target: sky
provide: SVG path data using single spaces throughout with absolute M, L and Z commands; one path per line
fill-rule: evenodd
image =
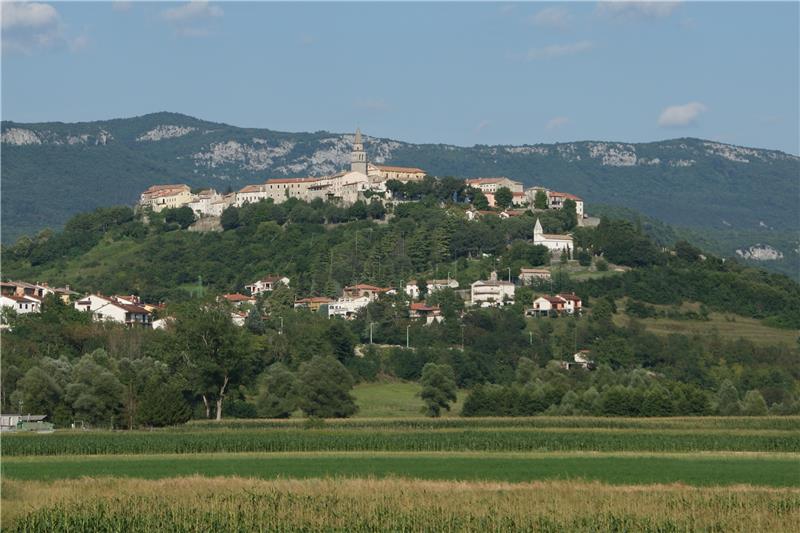
M 168 110 L 233 125 L 287 131 L 352 132 L 357 126 L 370 135 L 418 143 L 477 144 L 527 144 L 589 140 L 646 142 L 681 137 L 696 137 L 799 154 L 800 146 L 800 2 L 624 2 L 414 3 L 96 2 L 2 3 L 2 119 L 23 122 L 104 120 Z

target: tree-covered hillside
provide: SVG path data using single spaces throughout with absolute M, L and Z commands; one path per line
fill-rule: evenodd
M 344 208 L 319 201 L 308 204 L 294 199 L 278 206 L 267 200 L 223 213 L 223 232 L 193 232 L 181 228 L 191 222 L 179 209 L 144 218 L 127 207 L 102 209 L 72 217 L 63 230 L 3 248 L 4 275 L 104 293 L 135 293 L 152 302 L 166 302 L 161 315 L 175 318 L 166 330 L 156 331 L 99 323 L 54 298 L 45 302 L 42 314 L 5 317 L 11 330 L 2 336 L 2 406 L 19 402 L 63 425 L 77 418 L 93 425 L 168 425 L 196 416 L 284 417 L 300 409 L 308 416 L 350 416 L 355 408 L 348 391 L 354 381 L 375 381 L 379 376 L 422 381 L 430 414 L 448 406 L 455 386 L 471 389 L 464 405 L 463 415 L 616 415 L 639 416 L 794 413 L 800 410 L 796 331 L 800 324 L 800 285 L 786 277 L 722 260 L 680 240 L 664 249 L 630 222 L 605 217 L 596 228 L 578 228 L 567 210 L 537 214 L 548 232 L 573 231 L 576 260 L 551 255 L 529 242 L 535 218 L 530 215 L 502 219 L 492 214 L 467 222 L 462 204 L 439 204 L 452 194 L 444 181 L 418 201 L 399 205 L 387 214 L 378 202 Z M 358 282 L 402 288 L 408 279 L 456 278 L 462 288 L 496 270 L 500 275 L 535 265 L 551 269 L 552 282 L 516 288 L 515 303 L 496 310 L 468 307 L 458 293 L 448 288 L 427 296 L 427 303 L 440 306 L 444 321 L 429 325 L 409 317 L 409 299 L 402 293 L 380 297 L 348 321 L 292 307 L 296 298 L 313 295 L 339 295 L 343 286 Z M 746 320 L 775 333 L 759 344 L 706 327 L 703 335 L 659 334 L 648 329 L 649 320 L 708 324 L 716 314 L 729 321 Z M 229 305 L 216 299 L 220 293 L 237 290 L 265 274 L 287 275 L 291 283 L 257 299 L 241 328 L 232 324 Z M 584 303 L 581 317 L 524 318 L 535 294 L 574 291 Z M 592 373 L 561 368 L 577 350 L 587 350 L 598 369 Z
M 135 118 L 73 124 L 53 123 L 25 124 L 2 122 L 3 173 L 2 228 L 4 243 L 47 227 L 58 228 L 73 214 L 97 207 L 115 204 L 133 204 L 141 191 L 153 183 L 184 182 L 194 186 L 211 186 L 224 190 L 274 177 L 330 173 L 345 168 L 349 160 L 351 135 L 324 132 L 288 133 L 235 127 L 171 113 L 157 113 Z M 457 147 L 449 145 L 417 144 L 366 137 L 366 149 L 373 162 L 419 166 L 434 175 L 466 177 L 500 175 L 577 194 L 591 205 L 601 203 L 630 207 L 676 226 L 751 231 L 735 241 L 735 247 L 754 245 L 777 232 L 795 231 L 799 222 L 796 202 L 800 192 L 800 159 L 780 152 L 740 147 L 695 139 L 680 139 L 649 143 L 581 142 L 547 145 Z M 797 254 L 791 247 L 781 250 L 786 255 Z

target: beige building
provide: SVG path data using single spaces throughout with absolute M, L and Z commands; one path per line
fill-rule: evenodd
M 474 282 L 471 286 L 471 301 L 472 305 L 483 307 L 497 307 L 514 304 L 515 286 L 512 282 L 498 280 L 496 272 L 492 272 L 489 280 L 481 280 Z
M 153 211 L 158 212 L 166 208 L 176 208 L 184 206 L 192 202 L 194 198 L 188 185 L 182 184 L 175 184 L 171 185 L 153 185 L 141 194 L 139 203 L 143 207 L 150 207 Z
M 473 178 L 465 180 L 466 185 L 480 190 L 486 197 L 490 206 L 496 207 L 495 196 L 497 190 L 504 187 L 509 189 L 512 193 L 512 202 L 516 205 L 521 205 L 526 201 L 523 184 L 505 177 L 491 177 L 487 178 Z
M 372 181 L 377 178 L 382 181 L 397 180 L 405 183 L 413 181 L 422 181 L 427 173 L 424 170 L 414 167 L 389 166 L 385 165 L 378 165 L 368 164 L 368 175 Z

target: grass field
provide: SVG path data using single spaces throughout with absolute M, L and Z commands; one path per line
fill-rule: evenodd
M 696 486 L 748 484 L 781 487 L 800 487 L 800 455 L 736 454 L 669 455 L 665 454 L 579 454 L 427 453 L 318 453 L 275 454 L 241 453 L 150 455 L 127 456 L 85 456 L 34 458 L 5 458 L 0 466 L 3 478 L 29 480 L 51 480 L 85 477 L 112 477 L 154 479 L 195 475 L 301 479 L 322 477 L 377 478 L 394 476 L 419 479 L 440 480 L 524 482 L 555 479 L 568 480 L 581 479 L 613 484 L 657 484 L 679 483 Z
M 416 407 L 415 386 L 400 382 L 360 388 L 357 395 L 383 418 L 358 418 L 309 424 L 303 420 L 230 420 L 220 423 L 196 422 L 180 428 L 152 431 L 58 431 L 52 434 L 3 435 L 2 443 L 2 526 L 4 531 L 212 531 L 216 530 L 449 531 L 796 531 L 800 525 L 800 417 L 618 418 L 564 417 L 441 419 L 396 416 Z
M 395 382 L 389 383 L 362 383 L 354 387 L 353 394 L 360 409 L 354 417 L 359 418 L 394 417 L 420 417 L 424 406 L 418 394 L 422 387 L 417 383 Z M 442 416 L 446 417 L 459 416 L 467 391 L 461 389 L 457 394 L 457 400 L 451 407 L 450 411 L 443 411 Z
M 711 312 L 707 321 L 693 320 L 680 320 L 665 318 L 658 318 L 636 319 L 649 331 L 658 335 L 680 334 L 687 335 L 718 335 L 721 339 L 732 340 L 745 339 L 761 345 L 773 345 L 782 344 L 794 346 L 800 333 L 796 330 L 771 327 L 763 324 L 760 320 L 727 313 Z M 624 313 L 625 300 L 617 300 L 619 313 L 614 316 L 614 323 L 619 326 L 626 326 L 630 321 L 630 317 Z M 699 308 L 699 304 L 691 303 L 684 303 L 681 307 L 682 311 L 692 310 L 696 312 Z M 668 309 L 668 306 L 656 306 L 660 309 Z

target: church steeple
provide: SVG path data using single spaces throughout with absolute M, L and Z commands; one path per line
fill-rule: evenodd
M 538 217 L 537 217 L 534 229 L 534 236 L 541 236 L 543 233 L 543 229 L 541 224 Z
M 351 172 L 358 172 L 367 175 L 367 157 L 362 142 L 362 138 L 360 128 L 357 128 L 355 135 L 351 157 Z

